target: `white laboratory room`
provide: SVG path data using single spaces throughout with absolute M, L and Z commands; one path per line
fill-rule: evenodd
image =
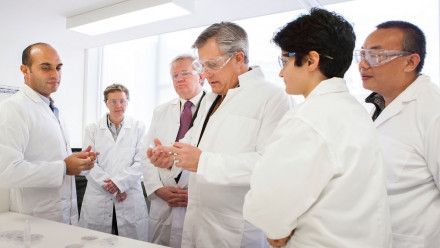
M 440 2 L 436 0 L 87 0 L 0 0 L 0 222 L 0 247 L 53 248 L 110 247 L 130 248 L 297 247 L 375 247 L 440 247 L 440 104 L 440 43 Z

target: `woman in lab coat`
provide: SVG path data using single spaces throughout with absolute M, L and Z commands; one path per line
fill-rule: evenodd
M 106 114 L 100 121 L 87 126 L 83 143 L 86 147 L 90 144 L 94 150 L 99 150 L 100 154 L 94 167 L 87 176 L 88 181 L 80 216 L 80 226 L 103 232 L 111 233 L 116 221 L 117 225 L 116 234 L 126 237 L 146 241 L 148 232 L 148 212 L 140 181 L 142 173 L 140 161 L 143 151 L 141 147 L 141 139 L 144 133 L 144 124 L 124 115 L 129 98 L 128 90 L 124 86 L 117 84 L 112 84 L 104 92 L 104 98 L 110 113 Z M 116 214 L 115 221 L 112 217 Z

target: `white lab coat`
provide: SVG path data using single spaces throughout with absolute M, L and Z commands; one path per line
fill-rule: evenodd
M 140 179 L 142 172 L 140 160 L 144 151 L 141 146 L 141 141 L 144 134 L 145 127 L 143 123 L 129 117 L 125 116 L 123 125 L 115 141 L 107 125 L 107 114 L 100 121 L 87 126 L 83 143 L 83 147 L 92 146 L 92 149 L 100 152 L 94 167 L 86 177 L 88 180 L 86 191 L 83 200 L 80 217 L 79 225 L 83 227 L 108 233 L 111 233 L 113 210 L 113 204 L 115 207 L 119 235 L 122 236 L 145 241 L 147 240 L 148 226 L 148 211 L 142 189 Z M 118 202 L 116 198 L 116 193 L 111 195 L 103 189 L 105 179 L 111 179 L 121 192 L 127 193 L 127 197 L 123 202 Z
M 350 95 L 343 79 L 333 78 L 321 82 L 302 103 L 286 114 L 273 134 L 265 153 L 254 170 L 251 181 L 251 189 L 246 196 L 244 207 L 244 215 L 246 219 L 260 228 L 273 240 L 288 237 L 294 228 L 295 232 L 285 247 L 334 248 L 372 248 L 391 247 L 391 231 L 385 181 L 385 170 L 375 127 L 364 108 Z
M 184 169 L 178 183 L 175 181 L 174 177 L 170 177 L 170 171 L 166 169 L 154 167 L 146 156 L 142 161 L 143 165 L 144 187 L 151 202 L 150 209 L 150 213 L 148 241 L 158 244 L 174 247 L 180 247 L 184 220 L 186 211 L 186 207 L 169 207 L 167 203 L 155 194 L 156 190 L 164 186 L 177 187 L 184 189 L 188 187 L 188 182 L 189 172 Z M 177 98 L 157 107 L 154 111 L 153 116 L 149 130 L 144 140 L 144 151 L 151 145 L 154 145 L 154 139 L 157 138 L 165 145 L 170 145 L 174 143 L 180 126 L 180 116 L 181 112 L 180 99 Z
M 408 247 L 438 248 L 440 244 L 440 108 L 440 92 L 437 86 L 432 84 L 428 76 L 421 75 L 406 89 L 386 107 L 374 122 L 378 130 L 387 170 L 387 183 L 393 232 L 393 246 L 397 248 Z
M 78 219 L 77 203 L 75 181 L 73 176 L 64 176 L 65 170 L 65 164 L 64 159 L 72 153 L 69 144 L 68 135 L 61 111 L 59 113 L 59 122 L 49 107 L 34 90 L 24 84 L 19 91 L 0 104 L 0 187 L 10 188 L 10 210 L 21 213 L 68 224 L 76 224 Z
M 265 235 L 255 227 L 243 219 L 242 210 L 245 195 L 249 189 L 250 176 L 255 165 L 263 153 L 267 140 L 281 118 L 291 106 L 291 98 L 280 88 L 265 81 L 260 67 L 253 67 L 253 69 L 239 76 L 240 87 L 229 90 L 221 105 L 211 117 L 198 147 L 202 150 L 197 173 L 190 173 L 188 205 L 183 232 L 182 247 L 247 247 L 251 248 L 268 247 Z M 193 145 L 197 145 L 200 133 L 209 108 L 217 95 L 208 93 L 207 99 L 192 129 L 190 129 L 182 142 L 189 142 Z

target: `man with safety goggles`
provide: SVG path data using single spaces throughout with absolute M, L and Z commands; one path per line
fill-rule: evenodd
M 188 190 L 188 205 L 182 235 L 182 247 L 226 247 L 261 248 L 269 246 L 263 232 L 243 219 L 242 209 L 245 194 L 249 191 L 250 177 L 255 165 L 263 153 L 268 139 L 282 117 L 290 107 L 290 99 L 281 88 L 266 81 L 261 70 L 258 66 L 249 67 L 248 40 L 245 30 L 233 23 L 224 22 L 211 25 L 200 34 L 193 46 L 197 51 L 199 59 L 193 62 L 194 69 L 203 75 L 211 87 L 213 94 L 207 94 L 206 104 L 200 107 L 200 112 L 192 127 L 181 141 L 174 143 L 172 147 L 157 146 L 157 149 L 167 151 L 161 154 L 173 154 L 165 167 L 171 166 L 172 177 L 182 169 L 190 171 Z
M 377 26 L 377 29 L 366 38 L 362 49 L 355 52 L 355 57 L 358 62 L 364 88 L 374 91 L 365 101 L 375 105 L 372 116 L 380 137 L 387 173 L 387 188 L 389 199 L 393 237 L 393 247 L 437 247 L 440 242 L 440 190 L 440 92 L 437 86 L 432 83 L 428 76 L 421 74 L 426 52 L 426 41 L 423 32 L 416 26 L 410 23 L 401 21 L 388 21 Z

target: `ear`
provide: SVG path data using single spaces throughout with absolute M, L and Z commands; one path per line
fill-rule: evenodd
M 245 59 L 244 58 L 244 53 L 242 52 L 237 52 L 235 55 L 235 59 L 240 65 L 243 64 Z
M 199 84 L 203 86 L 204 76 L 204 74 L 199 73 L 198 75 L 199 79 L 198 77 Z
M 307 59 L 306 64 L 307 62 L 308 71 L 312 72 L 318 70 L 319 66 L 320 56 L 316 51 L 310 51 L 308 55 L 307 54 Z
M 20 67 L 20 69 L 22 72 L 25 78 L 27 78 L 29 73 L 30 73 L 30 68 L 27 66 L 22 64 Z
M 420 58 L 419 54 L 418 54 L 415 53 L 408 56 L 407 55 L 406 64 L 404 70 L 406 72 L 410 72 L 414 71 L 420 62 L 421 59 Z

